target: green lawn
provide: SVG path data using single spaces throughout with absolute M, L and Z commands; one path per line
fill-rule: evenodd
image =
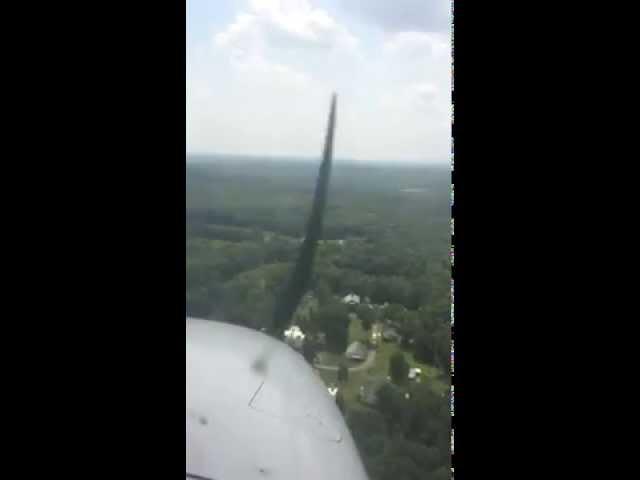
M 349 343 L 356 341 L 366 342 L 370 335 L 371 334 L 363 329 L 361 321 L 354 313 L 354 320 L 350 321 L 349 328 Z
M 320 352 L 318 355 L 318 363 L 323 365 L 334 366 L 338 366 L 346 360 L 343 354 L 339 354 L 328 352 Z
M 321 377 L 326 385 L 335 384 L 337 384 L 337 372 L 335 371 L 319 370 L 318 371 Z

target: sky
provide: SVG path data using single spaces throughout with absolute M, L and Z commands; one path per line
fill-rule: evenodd
M 337 118 L 334 157 L 364 161 L 448 163 L 451 149 L 451 93 L 450 0 L 187 0 L 187 89 L 186 94 L 187 152 L 267 156 L 319 157 L 321 153 L 332 91 L 338 94 Z

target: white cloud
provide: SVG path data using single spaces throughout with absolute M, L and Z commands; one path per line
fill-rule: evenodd
M 319 64 L 328 60 L 355 53 L 358 43 L 357 39 L 351 33 L 324 10 L 312 7 L 308 0 L 250 0 L 245 11 L 241 11 L 225 29 L 214 35 L 213 40 L 214 48 L 226 56 L 232 68 L 255 88 L 256 83 L 267 84 L 271 83 L 277 87 L 312 88 L 314 81 L 313 76 L 304 70 L 314 63 Z
M 426 54 L 438 58 L 447 57 L 450 53 L 450 42 L 445 34 L 410 31 L 395 33 L 388 37 L 383 47 L 384 52 L 388 54 L 411 55 L 422 55 Z
M 250 13 L 241 13 L 226 30 L 216 35 L 215 44 L 219 47 L 227 48 L 235 55 L 256 55 L 269 56 L 273 50 L 305 48 L 338 49 L 345 51 L 354 51 L 359 41 L 345 27 L 341 25 L 324 10 L 314 8 L 305 0 L 252 0 L 249 5 Z
M 270 62 L 259 56 L 254 56 L 241 60 L 234 64 L 240 74 L 244 74 L 246 79 L 255 85 L 257 82 L 265 86 L 279 86 L 288 89 L 294 88 L 297 89 L 310 87 L 312 83 L 311 77 L 305 73 L 294 69 L 286 65 Z
M 367 160 L 426 159 L 447 161 L 450 148 L 450 50 L 448 32 L 373 30 L 350 20 L 338 11 L 319 7 L 307 0 L 248 0 L 229 18 L 211 33 L 208 44 L 200 44 L 188 52 L 187 143 L 189 151 L 265 155 L 319 156 L 321 150 L 330 93 L 338 91 L 338 124 L 335 149 L 337 157 Z

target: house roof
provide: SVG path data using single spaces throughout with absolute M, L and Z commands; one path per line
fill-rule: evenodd
M 284 335 L 286 338 L 295 339 L 304 339 L 305 335 L 299 327 L 295 325 L 292 325 L 289 329 L 285 330 Z
M 350 293 L 343 298 L 343 302 L 354 302 L 358 303 L 360 302 L 360 298 L 358 295 L 351 293 Z
M 367 348 L 363 343 L 356 341 L 351 344 L 347 347 L 346 354 L 349 355 L 365 355 L 367 351 Z
M 400 337 L 400 334 L 393 328 L 384 328 L 382 334 L 384 338 L 388 338 L 395 337 L 395 338 Z

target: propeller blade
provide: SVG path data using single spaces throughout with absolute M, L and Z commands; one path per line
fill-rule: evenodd
M 322 234 L 322 229 L 332 163 L 337 97 L 335 92 L 332 97 L 323 153 L 323 158 L 320 166 L 311 213 L 307 225 L 304 239 L 300 248 L 299 255 L 286 287 L 276 304 L 272 323 L 273 333 L 280 334 L 289 323 L 293 314 L 309 286 L 315 254 L 318 242 Z

